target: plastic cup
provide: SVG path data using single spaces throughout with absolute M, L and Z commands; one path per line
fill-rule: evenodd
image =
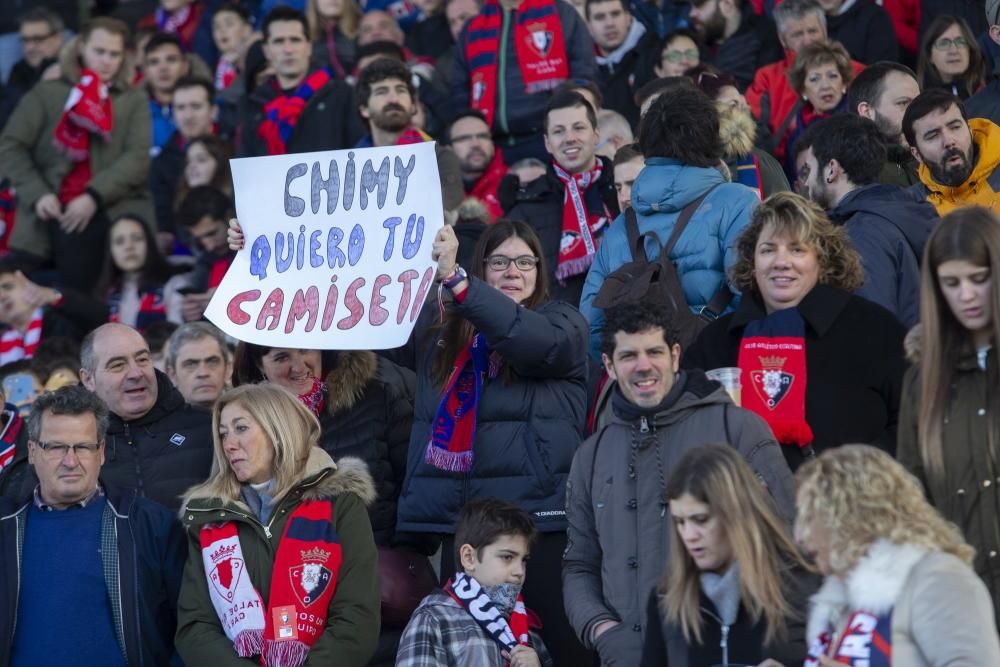
M 726 389 L 735 405 L 741 406 L 741 369 L 737 367 L 724 367 L 710 370 L 706 372 L 706 376 L 710 379 L 717 381 Z

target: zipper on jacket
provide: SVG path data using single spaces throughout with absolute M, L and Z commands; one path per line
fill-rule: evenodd
M 10 638 L 11 646 L 13 646 L 14 638 L 16 634 L 17 612 L 19 602 L 22 568 L 22 555 L 24 532 L 25 527 L 23 522 L 26 521 L 26 515 L 19 514 L 15 519 L 15 529 L 17 542 L 15 549 L 17 565 L 16 569 L 17 575 L 17 582 L 15 598 L 14 617 L 12 620 L 12 630 Z M 26 508 L 22 508 L 22 513 L 25 509 Z
M 272 539 L 272 535 L 270 528 L 277 516 L 278 512 L 273 512 L 271 518 L 266 525 L 262 524 L 256 517 L 244 513 L 229 509 L 224 509 L 224 511 L 247 520 L 248 522 L 257 524 L 261 528 L 268 539 Z M 220 508 L 186 508 L 184 512 L 213 512 L 220 511 Z
M 723 661 L 722 664 L 724 667 L 728 667 L 729 663 L 728 656 L 728 637 L 730 626 L 725 624 L 721 625 L 721 635 L 720 646 L 722 650 Z
M 502 29 L 499 47 L 497 75 L 497 84 L 498 88 L 496 120 L 502 134 L 509 134 L 508 121 L 506 113 L 506 89 L 505 82 L 507 65 L 506 61 L 507 43 L 509 32 L 508 10 L 502 7 Z M 510 20 L 515 20 L 514 13 L 512 10 L 509 14 Z

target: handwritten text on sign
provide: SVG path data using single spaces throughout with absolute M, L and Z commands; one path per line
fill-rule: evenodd
M 440 186 L 433 142 L 400 146 L 232 160 L 237 212 L 246 241 L 212 299 L 205 316 L 227 333 L 247 342 L 270 346 L 315 349 L 385 349 L 405 344 L 433 281 L 435 264 L 431 258 L 432 242 L 443 221 Z

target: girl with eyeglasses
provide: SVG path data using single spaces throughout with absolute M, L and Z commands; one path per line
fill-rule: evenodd
M 922 90 L 941 87 L 965 101 L 984 84 L 986 70 L 985 60 L 975 37 L 964 19 L 948 15 L 941 15 L 934 19 L 927 28 L 921 44 L 917 68 L 917 77 Z
M 683 76 L 686 71 L 700 64 L 700 49 L 697 37 L 693 31 L 686 29 L 680 29 L 671 33 L 664 39 L 658 63 L 654 67 L 654 71 L 657 77 Z

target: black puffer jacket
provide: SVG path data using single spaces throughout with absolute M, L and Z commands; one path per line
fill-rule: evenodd
M 490 349 L 502 358 L 501 373 L 496 379 L 485 381 L 478 406 L 472 468 L 467 474 L 444 471 L 425 462 L 424 458 L 442 391 L 430 374 L 438 347 L 439 328 L 425 326 L 435 308 L 426 308 L 415 332 L 414 350 L 417 382 L 414 422 L 409 448 L 406 479 L 399 500 L 398 530 L 428 533 L 453 533 L 457 514 L 468 500 L 489 495 L 517 503 L 531 514 L 540 532 L 565 531 L 565 486 L 572 459 L 582 437 L 586 417 L 587 323 L 576 309 L 562 302 L 550 302 L 534 310 L 523 309 L 502 293 L 473 276 L 463 303 L 450 306 L 485 336 Z M 504 379 L 505 368 L 513 373 L 509 382 Z
M 143 417 L 127 423 L 112 412 L 106 440 L 105 461 L 102 470 L 102 478 L 112 485 L 125 488 L 135 488 L 140 496 L 145 496 L 173 510 L 179 508 L 181 495 L 191 487 L 206 480 L 209 474 L 213 456 L 213 446 L 210 414 L 187 405 L 182 396 L 163 373 L 156 371 L 158 398 L 151 410 Z
M 336 460 L 349 456 L 364 460 L 374 481 L 377 498 L 368 508 L 376 545 L 389 546 L 394 538 L 398 497 L 405 473 L 407 452 L 413 413 L 414 376 L 412 371 L 400 367 L 367 351 L 343 351 L 335 354 L 335 365 L 325 379 L 329 392 L 326 411 L 321 420 L 322 432 L 319 445 Z

